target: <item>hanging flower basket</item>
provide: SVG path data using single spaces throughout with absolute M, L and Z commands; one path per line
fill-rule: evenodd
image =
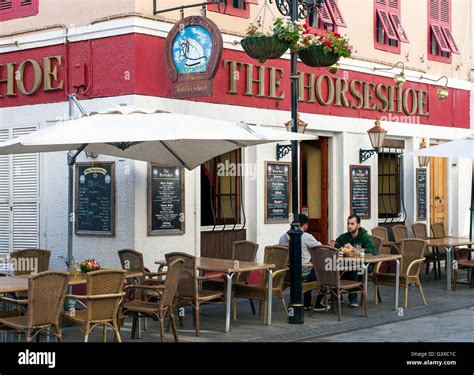
M 334 64 L 339 60 L 340 56 L 331 52 L 325 53 L 322 45 L 313 45 L 303 49 L 298 50 L 298 56 L 304 64 L 313 67 L 328 67 Z
M 256 36 L 248 36 L 241 40 L 241 45 L 245 52 L 251 57 L 258 60 L 260 63 L 264 63 L 267 59 L 276 59 L 281 57 L 289 48 L 289 44 L 273 36 L 261 35 Z

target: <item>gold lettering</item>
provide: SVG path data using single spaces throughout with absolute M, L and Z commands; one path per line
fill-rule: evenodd
M 42 71 L 39 63 L 33 60 L 26 60 L 20 64 L 17 72 L 20 76 L 17 82 L 18 89 L 25 95 L 32 95 L 36 93 L 39 89 L 41 85 L 42 77 Z M 32 88 L 28 92 L 24 85 L 24 72 L 27 64 L 29 64 L 33 67 L 34 73 L 34 82 Z
M 428 102 L 428 92 L 423 90 L 418 90 L 418 115 L 421 116 L 428 116 L 429 114 L 429 112 L 424 112 L 424 108 L 427 106 Z
M 238 94 L 237 87 L 237 83 L 239 80 L 240 71 L 239 73 L 240 68 L 243 64 L 241 62 L 230 60 L 224 60 L 224 68 L 226 68 L 228 64 L 229 66 L 230 64 L 229 75 L 229 90 L 226 92 L 229 94 Z
M 403 98 L 403 108 L 406 114 L 411 115 L 415 114 L 417 111 L 417 97 L 416 92 L 413 88 L 409 88 L 404 91 Z M 410 94 L 412 97 L 411 103 L 412 107 L 410 112 L 408 107 L 409 103 L 408 99 Z
M 352 80 L 349 87 L 351 93 L 354 98 L 358 100 L 357 105 L 354 99 L 351 102 L 351 108 L 354 109 L 361 109 L 363 105 L 363 97 L 361 91 L 363 85 L 361 81 L 356 80 Z
M 377 107 L 372 102 L 374 94 L 375 84 L 373 83 L 365 82 L 364 85 L 364 104 L 363 109 L 372 110 L 373 110 Z
M 273 99 L 277 99 L 281 100 L 285 98 L 285 93 L 282 91 L 278 97 L 276 91 L 280 89 L 281 85 L 280 79 L 281 79 L 284 73 L 283 69 L 271 67 L 270 70 L 270 83 L 269 98 Z M 277 75 L 278 72 L 278 77 Z
M 6 64 L 7 70 L 6 75 L 6 79 L 0 79 L 0 84 L 2 83 L 6 83 L 7 87 L 6 96 L 16 96 L 16 95 L 14 91 L 14 78 L 15 64 L 13 63 L 8 63 Z M 1 68 L 6 65 L 0 64 L 0 75 L 1 73 Z M 0 98 L 4 96 L 0 94 Z
M 253 84 L 257 82 L 258 92 L 256 97 L 265 97 L 265 66 L 257 66 L 258 74 L 258 79 L 254 79 L 253 76 L 254 69 L 254 65 L 246 63 L 245 65 L 246 67 L 246 90 L 244 95 L 249 96 L 253 96 Z
M 380 100 L 383 105 L 377 104 L 376 109 L 379 111 L 387 111 L 388 107 L 388 98 L 386 93 L 388 89 L 387 85 L 383 84 L 379 84 L 376 88 L 376 97 Z
M 388 86 L 389 110 L 388 108 L 389 113 L 390 112 L 395 112 L 394 103 L 395 105 L 396 102 L 397 106 L 396 112 L 401 113 L 403 113 L 402 104 L 402 89 L 394 86 Z M 396 98 L 395 96 L 395 90 L 397 90 Z
M 317 99 L 320 104 L 325 106 L 329 105 L 333 102 L 334 98 L 334 85 L 332 80 L 330 76 L 323 74 L 318 77 L 316 81 L 316 95 Z M 324 78 L 327 82 L 327 86 L 328 88 L 326 101 L 322 96 L 322 82 Z
M 58 77 L 58 71 L 57 67 L 61 65 L 62 60 L 61 56 L 54 56 L 50 57 L 43 58 L 44 64 L 44 91 L 48 91 L 63 90 L 63 80 L 60 81 L 58 86 L 54 87 L 52 81 L 57 81 Z M 52 62 L 54 60 L 58 63 L 52 69 Z
M 308 74 L 303 72 L 299 72 L 298 84 L 299 92 L 299 96 L 298 100 L 302 102 L 314 103 L 315 101 L 315 75 L 314 73 Z M 306 75 L 308 78 L 308 83 L 306 86 L 305 82 L 305 79 Z M 306 100 L 306 91 L 307 89 L 308 96 L 308 100 Z
M 346 95 L 348 88 L 347 80 L 340 78 L 337 77 L 333 80 L 335 80 L 335 99 L 334 106 L 340 107 L 341 105 L 341 101 L 344 107 L 349 107 L 349 104 Z

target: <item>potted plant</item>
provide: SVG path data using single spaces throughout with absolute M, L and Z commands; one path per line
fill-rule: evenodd
M 263 32 L 259 31 L 260 23 L 255 24 L 253 23 L 248 27 L 246 37 L 241 40 L 241 45 L 245 52 L 251 57 L 258 60 L 262 63 L 269 59 L 275 59 L 281 57 L 289 48 L 293 51 L 296 50 L 298 41 L 300 37 L 301 31 L 299 25 L 295 25 L 288 19 L 276 18 L 274 22 L 270 33 L 264 34 Z
M 321 34 L 311 34 L 307 25 L 303 25 L 303 32 L 298 43 L 298 56 L 304 64 L 313 67 L 328 67 L 334 64 L 342 57 L 351 57 L 353 48 L 349 44 L 348 39 L 336 32 L 326 31 Z
M 94 259 L 85 259 L 84 261 L 80 263 L 80 268 L 82 273 L 86 273 L 92 271 L 94 271 L 100 269 L 100 266 L 98 262 Z

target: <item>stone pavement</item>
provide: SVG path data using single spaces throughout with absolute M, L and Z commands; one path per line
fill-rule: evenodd
M 177 326 L 181 342 L 280 342 L 303 341 L 399 341 L 472 341 L 472 333 L 465 330 L 474 316 L 474 290 L 465 285 L 459 284 L 455 292 L 447 292 L 444 272 L 442 281 L 435 281 L 432 276 L 423 274 L 423 286 L 428 304 L 424 307 L 417 287 L 411 287 L 409 293 L 409 309 L 395 311 L 393 299 L 394 287 L 381 287 L 382 303 L 374 306 L 373 289 L 369 283 L 369 318 L 362 317 L 362 308 L 350 308 L 346 302 L 342 308 L 342 322 L 338 322 L 336 314 L 329 312 L 314 312 L 311 318 L 305 312 L 305 323 L 301 325 L 290 325 L 285 320 L 282 307 L 278 299 L 274 299 L 273 316 L 273 325 L 263 326 L 263 316 L 253 315 L 248 300 L 239 300 L 237 321 L 231 320 L 231 333 L 224 333 L 225 309 L 224 305 L 204 305 L 201 310 L 201 337 L 195 337 L 191 309 L 186 308 L 183 327 Z M 150 342 L 159 341 L 158 323 L 149 319 L 149 329 L 142 332 L 142 338 L 135 342 Z M 84 336 L 77 327 L 64 327 L 64 341 L 82 341 Z M 128 319 L 121 332 L 123 341 L 130 341 L 131 319 Z M 90 341 L 101 341 L 102 330 L 98 329 L 90 336 Z M 399 306 L 403 306 L 403 289 L 401 289 Z M 165 341 L 172 341 L 172 335 L 168 331 Z M 112 340 L 111 333 L 108 340 Z M 289 295 L 285 297 L 288 302 Z

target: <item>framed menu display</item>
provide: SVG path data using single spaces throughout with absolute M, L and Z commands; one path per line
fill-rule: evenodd
M 288 223 L 291 210 L 291 167 L 289 162 L 265 162 L 265 223 Z
M 149 163 L 148 168 L 147 208 L 148 224 L 148 236 L 159 235 L 179 235 L 185 233 L 184 206 L 184 172 L 183 168 L 175 166 L 163 166 Z
M 88 235 L 111 236 L 115 235 L 115 162 L 94 162 L 92 163 L 76 163 L 75 196 L 75 233 L 78 235 Z
M 417 203 L 417 221 L 423 221 L 427 219 L 427 173 L 425 168 L 416 168 L 416 181 Z
M 351 213 L 355 213 L 362 219 L 370 219 L 371 215 L 371 209 L 370 166 L 358 165 L 350 165 L 350 201 Z

